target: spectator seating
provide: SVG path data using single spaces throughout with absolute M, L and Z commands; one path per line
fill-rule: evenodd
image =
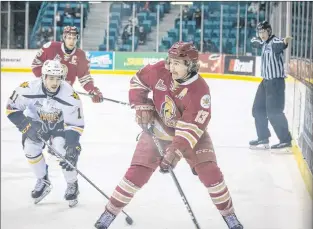
M 38 38 L 35 34 L 42 28 L 52 28 L 54 25 L 54 14 L 55 16 L 54 7 L 54 3 L 52 2 L 44 2 L 41 4 L 45 7 L 41 7 L 41 12 L 38 14 L 37 18 L 36 23 L 33 29 L 34 30 L 31 37 L 31 48 L 38 48 L 37 46 Z M 56 36 L 56 40 L 60 41 L 61 40 L 61 36 L 63 29 L 63 27 L 68 25 L 72 26 L 76 26 L 80 31 L 81 27 L 81 20 L 82 19 L 73 17 L 69 18 L 67 17 L 63 17 L 63 26 L 57 26 L 56 31 L 57 32 Z M 74 2 L 58 2 L 57 5 L 57 12 L 60 12 L 61 17 L 62 16 L 64 15 L 64 9 L 66 6 L 66 4 L 70 4 L 71 9 L 72 8 L 76 8 L 78 3 Z M 89 9 L 89 5 L 88 1 L 83 3 L 84 9 L 83 8 L 84 15 L 83 22 L 84 26 L 88 17 Z

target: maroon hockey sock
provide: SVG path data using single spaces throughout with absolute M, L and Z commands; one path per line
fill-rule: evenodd
M 111 197 L 109 202 L 106 206 L 107 210 L 115 215 L 117 215 L 132 199 L 137 191 L 138 191 L 142 188 L 144 184 L 146 184 L 153 173 L 154 171 L 150 168 L 134 165 L 129 168 L 124 177 L 116 188 Z
M 208 162 L 197 165 L 195 169 L 198 174 L 199 178 L 201 181 L 208 189 L 209 194 L 213 202 L 217 208 L 223 216 L 231 214 L 234 212 L 232 201 L 231 197 L 225 182 L 223 178 L 223 175 L 216 163 L 212 162 Z

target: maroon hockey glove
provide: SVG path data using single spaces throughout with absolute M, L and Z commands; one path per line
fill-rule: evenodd
M 103 102 L 103 96 L 100 90 L 96 87 L 94 87 L 90 92 L 89 90 L 89 94 L 93 95 L 92 100 L 94 103 L 98 103 Z
M 154 116 L 154 105 L 147 104 L 145 105 L 137 105 L 135 106 L 136 114 L 136 121 L 141 128 L 145 131 L 148 131 L 149 125 L 150 124 L 152 123 Z
M 160 165 L 160 172 L 163 173 L 168 173 L 170 166 L 173 170 L 175 168 L 177 164 L 183 156 L 183 154 L 176 148 L 170 146 L 170 147 L 167 148 L 165 154 L 162 159 Z

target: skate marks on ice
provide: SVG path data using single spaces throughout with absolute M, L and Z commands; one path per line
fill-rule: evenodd
M 253 120 L 251 116 L 252 98 L 246 95 L 255 94 L 257 85 L 251 83 L 214 80 L 209 80 L 212 96 L 213 117 L 208 129 L 213 141 L 219 166 L 223 172 L 233 200 L 236 213 L 245 228 L 254 229 L 311 229 L 312 201 L 308 195 L 292 155 L 251 151 L 246 144 L 255 133 Z M 103 210 L 107 201 L 85 181 L 79 177 L 79 185 L 80 189 L 79 202 L 75 208 L 69 208 L 68 203 L 64 198 L 66 184 L 56 158 L 45 156 L 49 167 L 49 176 L 54 189 L 39 203 L 34 206 L 30 193 L 36 181 L 29 168 L 21 147 L 21 135 L 13 128 L 2 132 L 2 138 L 5 140 L 1 146 L 2 159 L 1 224 L 2 228 L 45 229 L 65 228 L 70 229 L 92 229 L 95 222 Z M 135 139 L 139 131 L 134 122 L 134 113 L 125 107 L 110 103 L 92 104 L 89 98 L 82 97 L 88 122 L 82 140 L 83 150 L 78 163 L 79 169 L 106 193 L 110 195 L 128 168 L 136 142 Z M 134 218 L 134 223 L 131 227 L 126 224 L 124 216 L 120 214 L 109 229 L 192 229 L 193 225 L 171 178 L 156 171 L 147 185 L 142 189 L 125 209 Z M 192 174 L 188 165 L 182 160 L 175 169 L 175 172 L 201 227 L 219 229 L 226 228 L 224 221 L 212 203 L 206 190 L 196 176 Z M 129 77 L 94 76 L 105 96 L 127 102 L 127 90 L 121 85 L 129 86 Z M 26 80 L 25 76 L 16 77 L 2 75 L 2 79 L 13 84 L 1 89 L 1 97 L 6 99 L 17 85 Z M 6 127 L 11 125 L 2 115 L 1 121 Z

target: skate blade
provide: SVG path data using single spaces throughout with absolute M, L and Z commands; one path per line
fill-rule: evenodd
M 284 154 L 290 155 L 288 154 L 293 154 L 292 152 L 292 148 L 290 147 L 285 147 L 287 148 L 275 149 L 270 149 L 271 153 L 273 154 L 286 155 Z
M 76 206 L 78 204 L 78 200 L 76 199 L 74 200 L 69 200 L 69 207 L 72 208 Z
M 51 191 L 52 187 L 50 186 L 44 190 L 43 194 L 39 197 L 34 199 L 34 204 L 37 204 L 43 200 Z
M 266 144 L 262 144 L 264 145 L 254 146 L 253 146 L 248 147 L 252 150 L 269 150 L 270 148 L 270 146 Z

